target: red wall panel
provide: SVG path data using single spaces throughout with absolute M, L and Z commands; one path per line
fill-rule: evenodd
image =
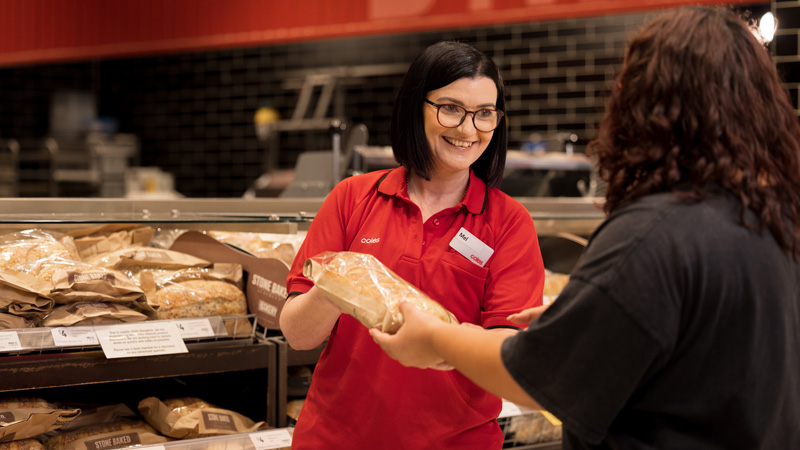
M 566 18 L 664 8 L 699 2 L 683 0 L 315 0 L 142 0 L 0 0 L 0 65 L 7 65 L 101 58 L 267 44 L 292 41 L 415 31 Z M 755 3 L 751 0 L 731 0 L 723 3 Z M 702 0 L 698 3 L 720 3 L 720 0 Z

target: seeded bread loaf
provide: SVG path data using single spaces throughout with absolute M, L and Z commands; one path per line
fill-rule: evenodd
M 152 298 L 157 308 L 156 313 L 157 319 L 167 319 L 218 316 L 242 315 L 247 313 L 247 305 L 244 293 L 241 289 L 231 283 L 217 280 L 188 280 L 176 283 L 170 283 L 156 291 Z

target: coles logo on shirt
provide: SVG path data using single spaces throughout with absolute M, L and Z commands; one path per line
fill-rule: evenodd
M 362 238 L 360 241 L 361 243 L 366 244 L 376 244 L 380 242 L 380 238 Z

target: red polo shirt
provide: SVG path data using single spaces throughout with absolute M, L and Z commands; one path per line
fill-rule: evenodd
M 372 254 L 397 274 L 413 284 L 452 312 L 459 320 L 487 327 L 507 325 L 514 326 L 506 317 L 523 309 L 541 305 L 544 276 L 544 269 L 532 217 L 523 206 L 495 188 L 490 189 L 471 172 L 468 191 L 460 204 L 433 215 L 423 224 L 420 209 L 408 198 L 405 168 L 401 167 L 348 178 L 337 185 L 322 205 L 294 262 L 287 281 L 288 292 L 307 292 L 313 284 L 302 275 L 303 261 L 324 251 L 352 251 Z M 308 396 L 294 432 L 293 449 L 347 448 L 352 449 L 403 449 L 444 448 L 473 449 L 502 448 L 503 435 L 495 420 L 501 409 L 501 400 L 480 388 L 456 371 L 422 370 L 404 367 L 386 356 L 370 337 L 366 328 L 350 316 L 342 314 L 314 371 Z M 449 246 L 451 240 L 462 227 L 495 251 L 482 268 Z

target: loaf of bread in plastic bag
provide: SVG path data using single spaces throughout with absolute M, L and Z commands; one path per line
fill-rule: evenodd
M 326 296 L 346 313 L 352 316 L 368 328 L 378 328 L 385 332 L 393 333 L 402 325 L 403 317 L 399 310 L 400 303 L 406 301 L 448 323 L 458 323 L 456 317 L 441 305 L 393 272 L 373 255 L 345 251 L 343 252 L 326 252 L 310 258 L 305 262 L 303 272 Z

